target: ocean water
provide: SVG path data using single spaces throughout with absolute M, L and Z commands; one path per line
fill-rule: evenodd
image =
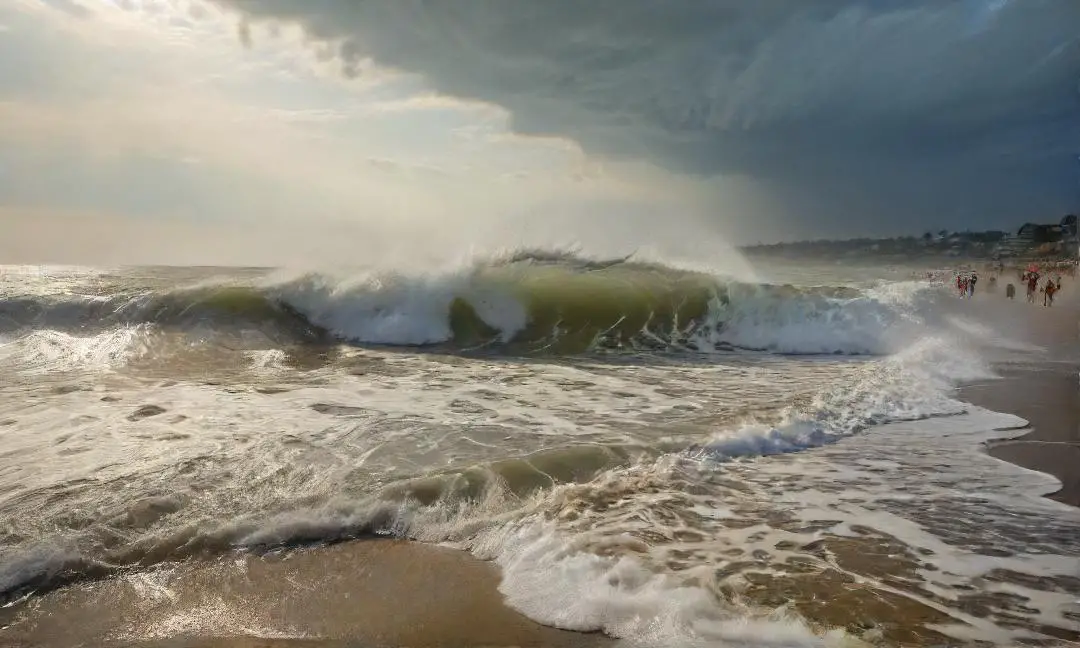
M 992 459 L 982 451 L 986 440 L 1017 434 L 1024 421 L 957 401 L 956 385 L 995 376 L 993 364 L 1047 353 L 1015 334 L 909 269 L 771 267 L 753 281 L 655 262 L 592 259 L 560 252 L 525 251 L 473 261 L 452 271 L 296 273 L 265 269 L 8 267 L 0 269 L 0 568 L 0 598 L 9 630 L 19 628 L 21 608 L 52 591 L 86 582 L 137 577 L 191 561 L 347 540 L 397 537 L 460 548 L 500 566 L 506 603 L 542 624 L 571 630 L 600 631 L 629 645 L 804 646 L 916 643 L 1052 644 L 1080 633 L 1080 511 L 1040 497 L 1056 488 L 1055 479 Z M 150 620 L 145 637 L 169 634 Z

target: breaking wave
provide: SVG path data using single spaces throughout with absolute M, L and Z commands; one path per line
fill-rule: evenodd
M 559 252 L 526 251 L 487 261 L 457 272 L 425 275 L 384 273 L 345 278 L 315 273 L 281 280 L 210 284 L 184 288 L 142 289 L 121 286 L 93 295 L 10 296 L 0 302 L 0 330 L 47 329 L 84 331 L 122 326 L 151 325 L 162 328 L 269 328 L 302 341 L 337 341 L 372 345 L 439 346 L 460 350 L 505 350 L 515 353 L 578 353 L 613 349 L 713 351 L 736 348 L 788 353 L 888 354 L 906 346 L 921 328 L 917 298 L 926 286 L 914 284 L 900 295 L 846 287 L 808 287 L 743 283 L 701 272 L 624 259 L 590 260 Z

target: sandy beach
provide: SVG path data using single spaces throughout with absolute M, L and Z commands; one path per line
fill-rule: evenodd
M 982 382 L 969 385 L 960 390 L 960 398 L 979 406 L 1015 414 L 1029 421 L 1032 430 L 1022 437 L 992 443 L 989 449 L 991 455 L 1018 465 L 1052 475 L 1062 482 L 1061 490 L 1047 496 L 1073 506 L 1080 506 L 1080 393 L 1076 368 L 1056 365 L 1044 365 L 1040 367 L 1002 367 L 1003 380 Z

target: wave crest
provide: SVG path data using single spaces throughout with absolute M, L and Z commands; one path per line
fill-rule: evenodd
M 920 324 L 913 295 L 927 287 L 915 284 L 901 296 L 845 287 L 803 287 L 741 283 L 706 273 L 625 259 L 591 260 L 568 253 L 524 250 L 455 272 L 425 275 L 382 273 L 342 279 L 316 273 L 274 282 L 224 283 L 184 288 L 144 290 L 120 288 L 100 295 L 20 296 L 0 301 L 0 328 L 103 328 L 143 324 L 182 329 L 198 326 L 272 328 L 302 341 L 340 341 L 365 344 L 416 346 L 439 345 L 454 350 L 494 349 L 514 353 L 578 353 L 611 349 L 712 351 L 738 348 L 787 353 L 888 354 L 903 347 Z

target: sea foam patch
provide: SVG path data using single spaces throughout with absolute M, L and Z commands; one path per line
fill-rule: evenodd
M 125 326 L 93 335 L 79 335 L 53 330 L 40 330 L 17 336 L 9 336 L 6 342 L 0 341 L 0 361 L 18 372 L 26 374 L 42 374 L 67 371 L 84 370 L 88 371 L 113 369 L 141 356 L 149 350 L 151 330 L 145 326 Z

